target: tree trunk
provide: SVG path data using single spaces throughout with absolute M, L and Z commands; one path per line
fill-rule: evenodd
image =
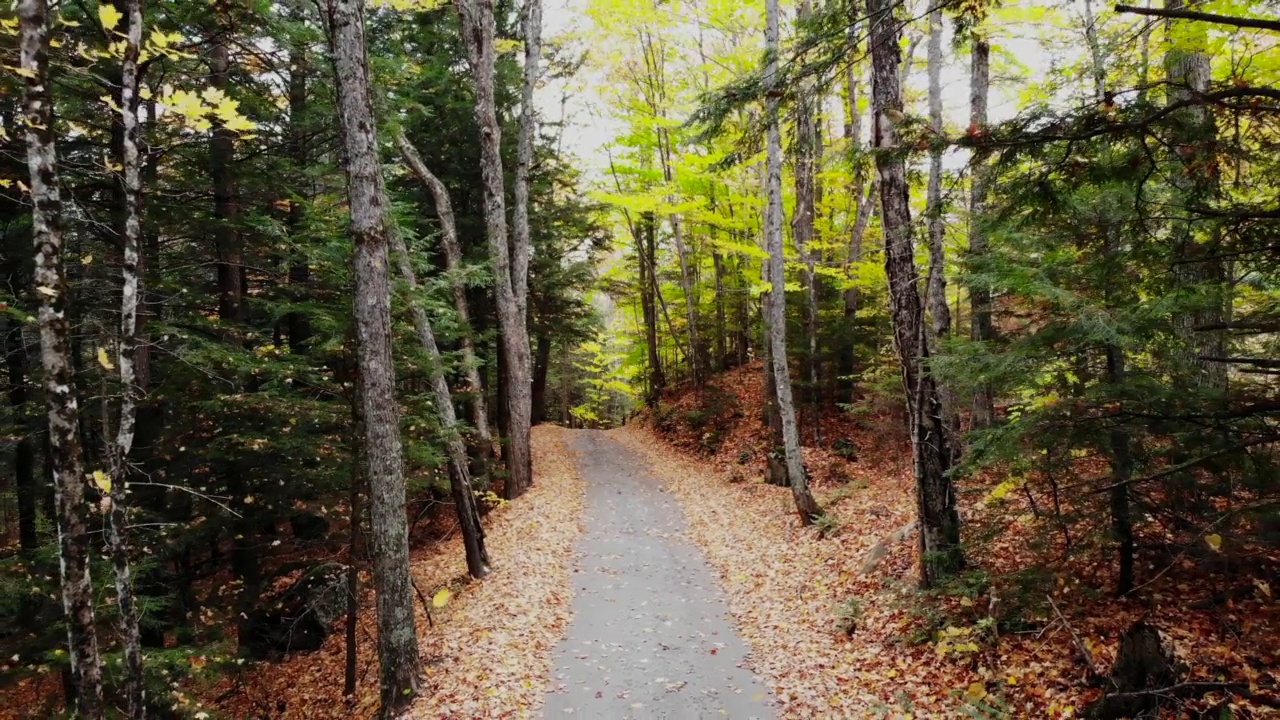
M 768 121 L 767 142 L 767 200 L 765 224 L 765 236 L 769 257 L 767 261 L 771 287 L 766 307 L 769 323 L 769 341 L 773 374 L 782 424 L 785 462 L 795 504 L 802 523 L 807 525 L 816 520 L 822 513 L 811 493 L 804 473 L 787 359 L 785 308 L 785 267 L 783 254 L 782 227 L 783 217 L 781 177 L 782 168 L 781 147 L 777 97 L 775 93 L 778 69 L 778 55 L 779 13 L 778 0 L 767 0 L 765 82 L 768 93 L 766 105 Z
M 725 271 L 723 256 L 718 252 L 713 252 L 713 260 L 715 284 L 716 338 L 715 336 L 716 370 L 723 371 L 729 368 L 729 359 L 727 347 L 726 326 L 725 289 L 724 278 Z
M 20 0 L 17 6 L 19 19 L 20 66 L 23 71 L 26 157 L 29 172 L 35 259 L 34 282 L 39 303 L 38 317 L 49 430 L 49 446 L 57 515 L 63 608 L 68 629 L 71 685 L 74 689 L 76 709 L 82 719 L 95 720 L 103 716 L 102 676 L 94 616 L 93 592 L 89 566 L 89 540 L 86 526 L 85 479 L 71 347 L 71 329 L 68 317 L 69 290 L 63 259 L 63 223 L 55 142 L 48 59 L 49 33 L 47 0 Z
M 32 438 L 34 430 L 26 418 L 25 408 L 28 401 L 27 382 L 27 357 L 21 321 L 10 317 L 5 335 L 5 355 L 8 374 L 8 393 L 15 433 L 20 438 L 14 450 L 14 466 L 15 490 L 17 505 L 19 547 L 24 553 L 34 551 L 38 546 L 37 522 L 38 486 L 35 471 L 35 450 Z
M 463 537 L 465 555 L 470 576 L 480 579 L 489 573 L 489 560 L 473 491 L 467 453 L 459 431 L 452 396 L 445 376 L 443 363 L 426 310 L 422 303 L 421 293 L 408 250 L 398 232 L 392 230 L 390 234 L 394 253 L 402 277 L 409 289 L 411 313 L 420 343 L 430 363 L 430 380 L 446 442 L 451 490 Z
M 481 162 L 486 218 L 505 368 L 508 380 L 504 385 L 509 423 L 506 459 L 508 474 L 504 495 L 509 499 L 523 494 L 532 484 L 532 472 L 530 442 L 531 412 L 531 358 L 525 313 L 521 309 L 509 254 L 501 154 L 501 128 L 496 115 L 494 88 L 495 76 L 494 17 L 492 0 L 456 0 L 476 88 L 475 112 L 481 139 Z M 528 251 L 517 247 L 516 254 Z
M 535 425 L 546 421 L 546 390 L 552 345 L 551 337 L 548 333 L 544 332 L 537 335 L 532 392 L 532 421 Z
M 990 170 L 986 151 L 976 150 L 972 158 L 969 215 L 969 250 L 970 262 L 977 264 L 985 260 L 988 248 L 984 218 Z M 990 44 L 976 33 L 971 39 L 970 132 L 980 132 L 986 129 L 990 76 Z M 989 288 L 980 281 L 970 287 L 972 340 L 987 343 L 995 339 L 992 317 L 992 296 Z M 971 428 L 980 429 L 989 426 L 994 421 L 994 408 L 991 385 L 983 383 L 974 394 Z
M 1223 358 L 1226 354 L 1225 331 L 1196 331 L 1197 327 L 1220 327 L 1227 316 L 1229 285 L 1224 263 L 1217 249 L 1219 230 L 1203 228 L 1204 220 L 1198 224 L 1192 207 L 1212 206 L 1219 189 L 1216 146 L 1217 132 L 1212 110 L 1206 105 L 1194 105 L 1175 112 L 1172 161 L 1174 168 L 1169 174 L 1174 187 L 1172 240 L 1180 262 L 1174 264 L 1177 288 L 1194 292 L 1204 307 L 1179 314 L 1174 320 L 1175 331 L 1186 347 L 1188 366 L 1196 371 L 1195 382 L 1221 394 L 1227 391 L 1227 365 L 1220 362 L 1204 361 L 1205 357 Z M 1192 24 L 1197 34 L 1190 39 L 1171 42 L 1164 59 L 1168 83 L 1167 102 L 1171 104 L 1201 96 L 1208 91 L 1212 76 L 1204 25 Z M 1165 0 L 1165 9 L 1174 11 L 1201 4 L 1198 0 Z M 1172 34 L 1176 19 L 1166 20 L 1166 31 Z
M 209 153 L 210 169 L 213 184 L 215 228 L 214 235 L 219 296 L 219 316 L 226 324 L 233 325 L 242 320 L 242 286 L 243 246 L 238 227 L 239 217 L 239 196 L 232 167 L 234 162 L 236 134 L 217 121 L 210 137 Z M 219 28 L 215 33 L 209 59 L 210 71 L 209 82 L 212 87 L 224 91 L 228 89 L 231 64 L 229 49 L 225 42 L 225 29 Z
M 1119 572 L 1117 580 L 1116 592 L 1119 596 L 1128 593 L 1134 586 L 1134 573 L 1135 549 L 1128 483 L 1132 475 L 1133 462 L 1127 430 L 1118 425 L 1110 431 L 1111 459 L 1111 471 L 1110 510 L 1113 535 L 1117 543 Z M 1118 386 L 1122 383 L 1125 370 L 1125 359 L 1123 350 L 1114 344 L 1106 347 L 1107 383 Z
M 688 256 L 688 252 L 683 239 L 683 224 L 681 216 L 677 214 L 670 217 L 674 240 L 681 271 L 681 280 L 682 292 L 685 298 L 686 316 L 689 332 L 689 359 L 691 372 L 695 385 L 700 385 L 704 379 L 704 372 L 700 358 L 702 354 L 700 346 L 698 327 L 696 288 L 691 272 Z
M 768 432 L 769 447 L 766 459 L 766 483 L 782 487 L 789 487 L 791 483 L 785 460 L 785 445 L 782 418 L 779 408 L 776 379 L 772 363 L 770 303 L 772 292 L 766 290 L 762 296 L 762 341 L 764 384 L 764 413 L 762 420 Z M 771 283 L 770 263 L 766 260 L 762 266 L 762 277 L 766 283 Z
M 665 376 L 658 352 L 657 335 L 657 310 L 656 305 L 657 283 L 654 271 L 656 247 L 656 221 L 652 212 L 641 213 L 641 218 L 636 235 L 642 310 L 645 327 L 649 376 L 648 404 L 652 407 L 656 405 L 665 386 Z
M 139 84 L 138 60 L 141 47 L 143 18 L 141 0 L 123 0 L 126 37 L 121 76 L 120 104 L 123 130 L 121 163 L 124 185 L 124 209 L 121 318 L 118 366 L 122 392 L 117 432 L 110 458 L 110 484 L 106 531 L 115 572 L 115 581 L 127 678 L 127 716 L 133 720 L 140 720 L 146 716 L 145 691 L 137 601 L 131 577 L 127 537 L 126 488 L 128 470 L 127 459 L 133 445 L 140 392 L 135 373 L 138 346 L 137 331 L 141 227 L 140 222 L 141 174 L 139 147 L 138 96 Z
M 305 201 L 310 193 L 306 176 L 309 159 L 306 140 L 307 90 L 307 77 L 309 65 L 306 45 L 298 41 L 290 50 L 288 95 L 289 99 L 289 153 L 297 183 L 290 203 L 287 222 L 289 233 L 296 241 L 304 220 Z M 291 311 L 286 320 L 290 350 L 301 353 L 307 349 L 312 332 L 308 314 L 303 311 Z M 304 295 L 310 276 L 310 268 L 304 253 L 295 253 L 289 264 L 288 277 L 291 299 L 297 300 Z
M 518 134 L 517 164 L 515 176 L 514 203 L 514 241 L 512 245 L 512 281 L 519 313 L 527 319 L 527 287 L 531 242 L 529 213 L 530 197 L 530 178 L 537 132 L 537 119 L 534 96 L 539 73 L 542 14 L 541 0 L 525 0 L 522 21 L 525 55 Z
M 332 22 L 332 38 L 340 123 L 345 149 L 352 237 L 355 245 L 355 312 L 366 479 L 369 489 L 374 580 L 377 598 L 381 676 L 381 716 L 390 718 L 412 702 L 419 686 L 421 674 L 410 572 L 404 474 L 395 390 L 390 305 L 388 204 L 379 160 L 365 40 L 363 0 L 327 0 Z
M 358 640 L 357 636 L 360 594 L 359 570 L 364 552 L 362 544 L 363 505 L 362 500 L 362 475 L 361 440 L 363 433 L 358 398 L 352 407 L 354 433 L 352 447 L 353 464 L 351 476 L 349 528 L 350 535 L 347 586 L 347 603 L 345 640 L 344 696 L 354 695 L 357 685 Z
M 924 330 L 924 316 L 917 280 L 905 164 L 893 118 L 901 115 L 903 107 L 899 61 L 898 24 L 893 0 L 867 0 L 867 13 L 871 21 L 870 39 L 873 73 L 873 140 L 880 183 L 881 214 L 885 238 L 885 268 L 888 281 L 895 346 L 900 358 L 912 443 L 920 537 L 920 578 L 922 586 L 931 587 L 943 576 L 963 566 L 956 498 L 948 473 L 952 456 L 942 421 L 939 396 L 928 366 L 928 346 Z
M 930 129 L 934 133 L 931 142 L 926 214 L 930 261 L 927 279 L 927 309 L 932 322 L 928 327 L 929 339 L 934 348 L 950 334 L 951 320 L 947 297 L 944 212 L 942 184 L 944 137 L 941 78 L 943 59 L 943 24 L 942 11 L 939 7 L 929 14 L 928 64 Z M 953 393 L 940 384 L 938 388 L 943 424 L 948 437 L 948 446 L 952 453 L 951 464 L 958 462 L 959 444 L 959 423 L 955 413 Z
M 815 90 L 811 82 L 803 81 L 799 89 L 796 111 L 794 148 L 795 164 L 795 212 L 792 223 L 794 240 L 801 259 L 805 266 L 802 277 L 806 300 L 805 330 L 807 343 L 805 365 L 806 394 L 812 411 L 811 421 L 815 442 L 819 434 L 819 420 L 817 404 L 819 381 L 818 340 L 818 298 L 815 254 L 811 246 L 815 238 L 815 220 L 817 201 L 817 172 L 819 144 Z M 812 13 L 809 0 L 799 0 L 796 21 L 803 24 L 810 20 Z
M 447 188 L 427 167 L 414 147 L 402 130 L 397 130 L 396 143 L 405 162 L 432 194 L 441 228 L 441 243 L 444 250 L 447 271 L 451 276 L 451 287 L 455 310 L 464 329 L 460 342 L 470 404 L 472 424 L 475 432 L 478 462 L 477 470 L 487 476 L 490 464 L 496 455 L 488 418 L 488 409 L 470 321 L 470 312 L 466 284 L 462 277 L 462 252 L 458 237 L 452 204 Z

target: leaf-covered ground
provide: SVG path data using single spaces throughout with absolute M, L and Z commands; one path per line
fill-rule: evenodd
M 1180 566 L 1122 601 L 1108 595 L 1107 557 L 1052 569 L 1022 590 L 1011 586 L 1012 571 L 1029 565 L 1028 534 L 1009 517 L 990 513 L 972 499 L 961 502 L 970 537 L 984 537 L 972 560 L 995 579 L 981 591 L 953 590 L 942 596 L 923 596 L 915 589 L 915 534 L 887 542 L 915 513 L 909 456 L 891 407 L 853 419 L 846 412 L 823 418 L 824 446 L 803 448 L 818 499 L 834 518 L 824 531 L 799 525 L 789 490 L 762 484 L 766 432 L 760 421 L 761 371 L 756 363 L 716 379 L 713 391 L 668 396 L 656 412 L 612 434 L 645 456 L 685 507 L 691 536 L 718 571 L 740 631 L 752 648 L 753 669 L 772 687 L 787 717 L 1003 717 L 1076 717 L 1100 691 L 1086 682 L 1087 670 L 1074 633 L 1104 674 L 1114 657 L 1121 633 L 1140 618 L 1160 627 L 1190 681 L 1241 682 L 1241 694 L 1211 693 L 1195 702 L 1195 710 L 1230 703 L 1239 717 L 1273 717 L 1280 648 L 1280 619 L 1267 582 L 1250 588 L 1250 578 L 1222 578 Z M 984 617 L 1017 615 L 1023 624 L 997 632 Z M 1234 583 L 1246 589 L 1221 603 L 1209 602 L 1217 591 L 1235 590 Z M 882 548 L 884 557 L 864 575 L 863 563 Z M 843 455 L 832 450 L 838 437 L 847 441 Z M 1046 598 L 1063 610 L 1059 617 Z
M 486 543 L 494 563 L 493 572 L 481 582 L 468 582 L 460 536 L 415 552 L 411 566 L 416 583 L 429 600 L 444 587 L 452 591 L 447 606 L 432 611 L 433 627 L 419 604 L 417 617 L 425 672 L 424 692 L 408 716 L 414 718 L 487 718 L 527 716 L 542 704 L 553 650 L 568 623 L 574 545 L 581 528 L 584 489 L 566 441 L 571 432 L 547 424 L 534 429 L 535 485 L 526 495 L 491 511 L 485 518 Z M 366 596 L 359 623 L 359 693 L 352 699 L 342 697 L 345 651 L 342 628 L 338 627 L 319 652 L 294 655 L 284 662 L 256 664 L 203 696 L 220 699 L 214 709 L 233 717 L 314 718 L 371 718 L 377 709 L 376 621 L 372 594 Z

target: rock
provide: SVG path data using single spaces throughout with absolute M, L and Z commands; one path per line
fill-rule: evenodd
M 279 593 L 263 598 L 242 625 L 240 641 L 241 650 L 248 656 L 260 659 L 301 651 L 312 651 L 320 648 L 336 620 L 345 614 L 347 603 L 347 566 L 339 563 L 322 563 L 303 573 L 298 580 Z

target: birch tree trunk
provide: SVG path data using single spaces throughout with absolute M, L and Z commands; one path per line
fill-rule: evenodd
M 885 268 L 888 281 L 895 346 L 900 357 L 913 454 L 920 543 L 920 579 L 922 586 L 931 587 L 943 576 L 963 567 L 956 499 L 948 473 L 952 456 L 943 424 L 939 394 L 928 367 L 928 345 L 924 329 L 924 313 L 918 289 L 904 153 L 892 117 L 901 117 L 903 106 L 899 62 L 899 24 L 894 12 L 896 0 L 867 0 L 867 14 L 871 21 L 870 39 L 873 76 L 872 90 L 873 108 L 872 140 L 880 182 L 881 214 L 885 239 Z
M 408 250 L 398 232 L 391 230 L 390 236 L 399 271 L 410 292 L 410 310 L 421 345 L 430 363 L 430 381 L 445 436 L 449 468 L 450 486 L 463 537 L 465 554 L 469 574 L 474 578 L 482 578 L 489 573 L 489 560 L 473 491 L 466 449 L 460 435 L 451 392 L 444 374 L 443 363 L 426 310 L 421 303 L 421 294 Z
M 462 253 L 457 234 L 456 223 L 448 190 L 423 162 L 420 155 L 402 130 L 397 130 L 396 143 L 405 162 L 423 184 L 427 186 L 433 197 L 441 227 L 441 243 L 444 250 L 447 271 L 452 275 L 451 288 L 455 310 L 465 330 L 460 341 L 470 402 L 472 425 L 475 431 L 481 472 L 487 474 L 489 463 L 495 456 L 492 434 L 488 422 L 488 412 L 480 368 L 470 325 L 470 311 L 465 284 L 461 278 Z
M 537 129 L 537 120 L 534 95 L 539 75 L 542 11 L 541 0 L 525 0 L 522 20 L 525 51 L 521 100 L 521 112 L 518 128 L 518 142 L 514 197 L 514 241 L 512 245 L 512 278 L 515 297 L 520 313 L 527 318 L 527 286 L 531 248 L 529 213 L 530 195 L 529 186 Z
M 365 469 L 369 492 L 374 579 L 378 609 L 381 717 L 392 717 L 409 704 L 418 690 L 421 671 L 410 573 L 404 473 L 395 392 L 390 308 L 388 204 L 378 154 L 366 49 L 363 0 L 327 0 L 332 22 L 332 36 L 340 124 L 345 148 L 352 236 L 355 247 L 355 310 Z
M 980 263 L 985 259 L 988 249 L 986 231 L 983 225 L 990 171 L 986 150 L 976 150 L 971 162 L 971 180 L 969 214 L 969 254 L 971 262 Z M 990 77 L 990 44 L 975 31 L 971 41 L 970 132 L 981 132 L 986 128 Z M 992 317 L 992 297 L 990 289 L 980 281 L 970 287 L 972 339 L 981 342 L 989 342 L 995 339 Z M 985 383 L 976 391 L 973 401 L 971 427 L 977 429 L 988 427 L 994 421 L 994 408 L 991 386 Z
M 501 129 L 496 114 L 494 89 L 495 67 L 493 0 L 456 0 L 476 89 L 476 117 L 480 132 L 482 181 L 485 201 L 485 211 L 505 369 L 507 377 L 504 387 L 509 426 L 506 459 L 508 474 L 504 494 L 508 499 L 522 495 L 532 484 L 530 437 L 531 421 L 531 354 L 525 314 L 521 310 L 513 277 L 508 243 L 501 150 Z
M 927 307 L 931 322 L 928 328 L 928 336 L 934 347 L 950 334 L 951 320 L 947 297 L 944 212 L 942 184 L 944 137 L 941 78 L 943 59 L 943 21 L 941 9 L 935 9 L 929 15 L 928 62 L 930 128 L 932 132 L 926 211 L 930 261 L 927 279 Z M 959 460 L 959 424 L 955 412 L 952 393 L 946 387 L 938 385 L 943 425 L 947 434 L 952 464 Z
M 26 158 L 30 177 L 34 250 L 34 283 L 39 301 L 38 317 L 49 430 L 49 447 L 56 505 L 63 608 L 68 630 L 70 668 L 77 712 L 82 719 L 95 720 L 103 716 L 102 676 L 95 624 L 86 517 L 84 468 L 72 356 L 71 329 L 67 315 L 70 290 L 66 280 L 63 252 L 62 205 L 60 195 L 48 61 L 49 22 L 47 0 L 22 0 L 16 5 L 19 18 L 20 67 L 23 71 Z
M 766 302 L 772 368 L 783 432 L 785 462 L 796 509 L 803 524 L 810 524 L 822 514 L 809 489 L 803 466 L 787 358 L 785 312 L 785 268 L 783 252 L 782 227 L 781 143 L 778 112 L 778 100 L 775 92 L 778 70 L 779 0 L 767 0 L 766 35 L 766 64 L 765 81 L 768 97 L 766 107 L 768 121 L 765 238 L 769 257 L 767 261 L 771 286 Z
M 141 188 L 138 108 L 139 60 L 143 18 L 141 0 L 124 0 L 125 40 L 119 101 L 123 129 L 121 165 L 124 183 L 124 209 L 121 314 L 118 367 L 122 393 L 117 432 L 110 458 L 110 509 L 107 515 L 106 533 L 114 567 L 122 646 L 126 669 L 126 713 L 133 720 L 141 720 L 146 717 L 145 688 L 137 601 L 131 578 L 127 533 L 128 521 L 126 509 L 127 458 L 133 446 L 140 392 L 135 373 L 138 350 L 137 333 L 141 237 L 140 212 Z

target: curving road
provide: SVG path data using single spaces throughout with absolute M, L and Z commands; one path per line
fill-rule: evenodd
M 776 718 L 771 695 L 743 666 L 748 649 L 734 629 L 715 583 L 715 575 L 698 550 L 683 537 L 684 519 L 680 506 L 647 471 L 646 463 L 601 431 L 581 431 L 573 442 L 587 488 L 586 529 L 578 543 L 579 565 L 574 579 L 573 622 L 558 649 L 543 717 L 715 719 Z

